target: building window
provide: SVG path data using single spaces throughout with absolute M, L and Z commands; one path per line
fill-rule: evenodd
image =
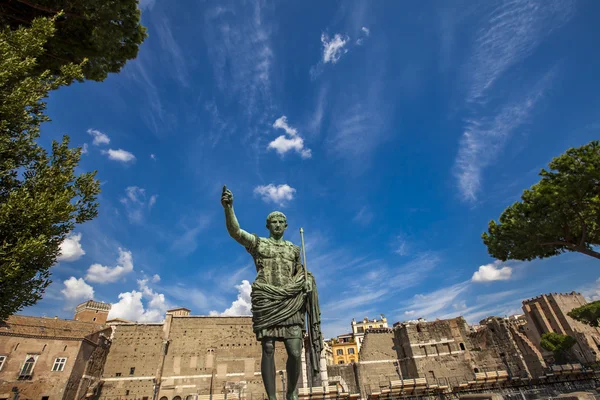
M 479 369 L 478 368 L 474 368 L 474 373 L 479 373 Z
M 52 371 L 63 371 L 67 359 L 65 358 L 56 358 L 56 359 L 53 366 Z
M 164 396 L 159 399 L 161 400 L 167 400 L 169 399 L 165 396 Z
M 1 371 L 5 362 L 6 358 L 6 356 L 0 355 L 0 371 Z
M 130 370 L 129 376 L 130 375 L 134 375 L 135 369 L 135 367 L 131 367 Z
M 341 360 L 337 363 L 340 364 L 344 364 L 344 362 L 345 361 Z
M 349 348 L 348 350 L 348 354 L 355 354 L 355 352 L 354 348 Z
M 49 396 L 42 396 L 42 400 L 49 400 Z
M 343 349 L 338 349 L 337 351 L 337 355 L 343 355 L 344 353 L 343 354 Z
M 96 321 L 96 317 L 94 317 L 93 320 L 94 323 Z
M 364 333 L 364 328 L 362 327 L 358 327 L 357 329 L 357 333 Z
M 180 396 L 176 396 L 172 399 L 175 400 L 181 400 L 181 397 Z
M 19 378 L 22 379 L 26 378 L 31 377 L 37 358 L 37 355 L 27 355 L 25 362 L 19 374 Z
M 128 390 L 127 389 L 125 394 L 126 396 L 129 395 L 130 391 Z
M 54 366 L 52 367 L 52 371 L 61 371 L 65 369 L 65 364 L 67 363 L 67 359 L 65 358 L 60 357 L 55 360 L 54 361 Z
M 464 351 L 465 351 L 465 347 L 463 343 L 460 343 L 459 345 L 461 350 Z

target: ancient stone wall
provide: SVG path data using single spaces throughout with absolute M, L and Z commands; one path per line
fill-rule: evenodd
M 331 365 L 327 366 L 327 368 L 330 385 L 337 384 L 335 385 L 341 386 L 343 391 L 347 393 L 359 393 L 360 391 L 357 381 L 355 370 L 355 364 L 350 364 L 348 365 Z
M 168 315 L 164 324 L 118 324 L 113 326 L 112 343 L 103 374 L 102 399 L 121 400 L 152 398 L 155 381 L 160 378 L 159 398 L 173 399 L 178 396 L 182 399 L 195 394 L 209 394 L 211 389 L 216 394 L 230 392 L 250 398 L 262 398 L 264 391 L 260 370 L 262 349 L 253 332 L 251 317 L 208 317 Z M 282 342 L 276 342 L 276 369 L 285 371 L 286 352 Z M 281 376 L 277 374 L 277 390 L 282 391 Z M 164 342 L 168 343 L 165 354 Z

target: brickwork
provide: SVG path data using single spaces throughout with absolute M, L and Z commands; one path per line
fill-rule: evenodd
M 525 332 L 541 353 L 548 357 L 552 355 L 540 347 L 541 337 L 544 333 L 553 332 L 571 336 L 577 340 L 577 344 L 572 348 L 572 353 L 580 363 L 592 363 L 600 360 L 600 329 L 586 325 L 569 317 L 567 313 L 574 308 L 587 304 L 585 299 L 580 293 L 573 292 L 569 293 L 559 293 L 547 294 L 523 301 L 523 308 L 528 325 Z
M 211 389 L 216 394 L 231 392 L 247 398 L 262 398 L 264 391 L 260 370 L 262 349 L 253 332 L 251 317 L 206 317 L 190 316 L 183 313 L 168 313 L 164 324 L 132 324 L 120 323 L 113 325 L 112 345 L 104 370 L 104 381 L 100 399 L 115 399 L 128 400 L 148 398 L 152 399 L 156 382 L 160 382 L 156 399 L 165 397 L 169 400 L 179 397 L 185 400 L 187 396 L 198 394 L 209 394 Z M 286 353 L 282 342 L 277 342 L 276 347 L 276 370 L 285 370 Z M 276 390 L 281 391 L 281 379 L 278 373 Z
M 87 322 L 93 322 L 99 324 L 105 324 L 109 313 L 111 308 L 111 304 L 89 300 L 85 302 L 80 304 L 76 307 L 75 314 L 73 319 L 78 321 Z
M 68 400 L 80 398 L 80 392 L 85 393 L 93 381 L 97 381 L 101 372 L 98 367 L 92 368 L 96 363 L 103 364 L 103 358 L 108 349 L 106 336 L 110 333 L 100 325 L 75 321 L 34 317 L 17 316 L 12 316 L 4 323 L 0 325 L 0 355 L 7 357 L 0 373 L 0 398 L 13 398 L 12 388 L 17 386 L 21 399 L 40 399 L 46 395 L 51 400 Z M 31 357 L 34 361 L 33 368 L 28 376 L 20 376 L 25 362 Z M 53 372 L 57 359 L 64 359 L 64 366 Z M 82 377 L 89 366 L 90 376 L 86 382 L 82 382 Z M 93 354 L 96 359 L 92 359 Z

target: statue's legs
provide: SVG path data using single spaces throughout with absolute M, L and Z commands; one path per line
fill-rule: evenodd
M 287 400 L 298 400 L 297 385 L 301 370 L 302 366 L 301 362 L 302 346 L 302 339 L 298 338 L 294 338 L 292 339 L 286 339 L 284 342 L 288 357 L 286 365 L 287 377 L 287 391 L 286 396 Z
M 265 389 L 269 400 L 276 400 L 276 375 L 274 355 L 275 347 L 275 340 L 272 338 L 263 338 L 262 341 L 261 373 Z

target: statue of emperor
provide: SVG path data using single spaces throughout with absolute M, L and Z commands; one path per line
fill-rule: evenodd
M 315 376 L 319 371 L 319 361 L 322 348 L 322 335 L 320 329 L 320 312 L 316 287 L 313 276 L 305 271 L 305 266 L 301 263 L 300 248 L 292 243 L 283 239 L 284 232 L 288 226 L 286 216 L 278 211 L 270 213 L 266 220 L 266 226 L 270 233 L 269 238 L 263 238 L 245 231 L 240 227 L 233 208 L 233 193 L 224 186 L 221 199 L 225 212 L 227 230 L 231 237 L 244 246 L 253 258 L 257 272 L 256 278 L 252 285 L 251 297 L 253 330 L 262 345 L 261 373 L 266 392 L 269 400 L 276 400 L 276 373 L 274 357 L 275 341 L 283 341 L 288 357 L 286 365 L 287 381 L 286 400 L 298 400 L 297 385 L 302 366 L 301 359 L 303 337 L 307 334 L 312 371 Z M 306 315 L 308 315 L 308 331 L 306 327 Z

